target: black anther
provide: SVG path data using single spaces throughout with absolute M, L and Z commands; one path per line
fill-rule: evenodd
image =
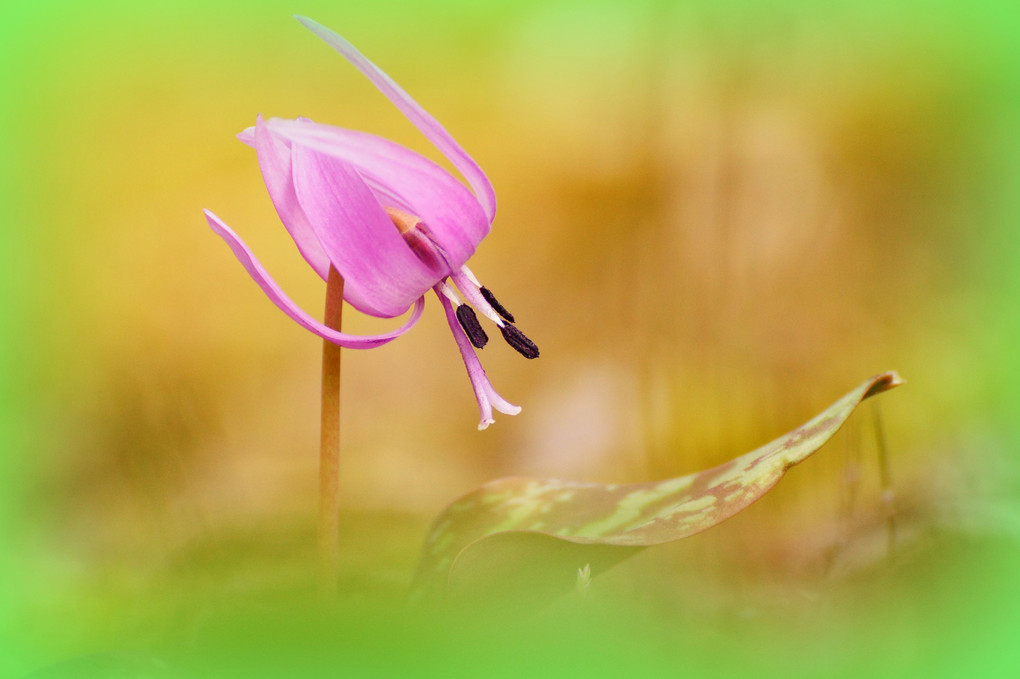
M 515 322 L 514 316 L 503 306 L 498 302 L 490 290 L 484 286 L 479 289 L 484 298 L 502 318 L 511 323 Z
M 529 359 L 533 359 L 539 356 L 539 348 L 515 326 L 508 323 L 501 327 L 502 334 L 507 343 L 524 356 Z
M 480 349 L 484 347 L 488 341 L 488 337 L 481 325 L 473 309 L 465 303 L 456 308 L 456 314 L 458 321 L 473 345 Z

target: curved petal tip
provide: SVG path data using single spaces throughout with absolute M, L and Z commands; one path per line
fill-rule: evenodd
M 426 111 L 390 77 L 360 52 L 346 39 L 334 31 L 305 16 L 293 15 L 296 19 L 344 57 L 377 87 L 447 158 L 467 180 L 489 222 L 493 221 L 496 209 L 495 193 L 491 183 L 478 165 L 434 117 Z
M 255 127 L 251 126 L 236 135 L 237 139 L 248 146 L 254 148 L 255 146 Z
M 247 272 L 274 304 L 300 326 L 321 337 L 341 346 L 353 349 L 369 349 L 388 343 L 411 328 L 421 316 L 424 306 L 424 297 L 420 297 L 414 304 L 411 314 L 402 326 L 390 332 L 378 335 L 358 336 L 340 332 L 324 325 L 297 306 L 270 276 L 248 247 L 226 223 L 206 208 L 204 214 L 210 226 L 228 245 Z

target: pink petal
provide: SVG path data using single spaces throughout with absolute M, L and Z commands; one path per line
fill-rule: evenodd
M 247 143 L 249 139 L 257 152 L 259 165 L 267 188 L 278 214 L 294 241 L 303 257 L 324 281 L 327 277 L 330 261 L 327 256 L 300 206 L 293 186 L 291 164 L 291 151 L 286 141 L 275 137 L 270 133 L 260 115 L 251 134 L 241 139 Z
M 287 120 L 273 118 L 265 124 L 277 135 L 290 143 L 304 145 L 318 152 L 339 158 L 353 165 L 383 204 L 404 210 L 421 218 L 437 242 L 441 244 L 452 269 L 458 269 L 472 256 L 476 247 L 490 230 L 490 224 L 476 198 L 471 192 L 439 165 L 419 154 L 389 140 L 370 134 L 315 123 L 307 119 Z
M 235 136 L 243 143 L 252 148 L 255 148 L 255 126 L 250 126 Z M 261 115 L 259 115 L 257 120 L 261 120 Z
M 478 403 L 481 418 L 478 426 L 479 430 L 484 430 L 494 422 L 492 411 L 493 405 L 499 411 L 505 414 L 517 415 L 522 409 L 506 401 L 494 390 L 470 342 L 460 325 L 450 300 L 438 290 L 433 288 L 443 307 L 450 327 L 461 354 Z
M 416 102 L 386 74 L 366 58 L 344 38 L 327 28 L 304 16 L 294 17 L 335 49 L 365 75 L 450 161 L 463 175 L 473 190 L 490 224 L 495 216 L 495 194 L 490 182 L 477 164 L 439 123 Z
M 225 240 L 243 266 L 274 304 L 301 326 L 321 337 L 341 346 L 354 349 L 368 349 L 377 347 L 387 343 L 409 330 L 419 319 L 424 307 L 424 297 L 418 298 L 408 320 L 399 328 L 386 334 L 370 336 L 357 336 L 339 332 L 325 326 L 298 307 L 280 288 L 271 278 L 243 241 L 219 218 L 209 210 L 204 210 L 205 214 L 212 229 Z
M 345 280 L 345 299 L 361 311 L 375 316 L 390 317 L 401 314 L 436 282 L 436 275 L 414 253 L 356 170 L 342 160 L 313 150 L 301 144 L 292 144 L 291 157 L 294 185 L 298 201 L 326 254 Z

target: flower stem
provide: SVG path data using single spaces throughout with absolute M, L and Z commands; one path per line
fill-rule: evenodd
M 339 561 L 339 457 L 340 435 L 340 383 L 341 347 L 327 340 L 323 340 L 321 429 L 320 448 L 320 494 L 318 539 L 320 560 L 320 578 L 322 587 L 326 593 L 336 593 Z M 328 275 L 324 319 L 324 324 L 333 329 L 341 331 L 344 280 L 336 269 L 331 266 Z

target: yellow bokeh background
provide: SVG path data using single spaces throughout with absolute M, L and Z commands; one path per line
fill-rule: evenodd
M 384 348 L 344 353 L 342 487 L 345 537 L 342 584 L 365 600 L 399 601 L 431 519 L 450 500 L 496 475 L 533 475 L 621 482 L 668 478 L 723 462 L 794 428 L 872 374 L 896 368 L 909 384 L 879 400 L 896 499 L 899 571 L 889 570 L 873 428 L 876 407 L 865 408 L 844 433 L 746 514 L 710 533 L 629 561 L 606 577 L 606 587 L 656 621 L 687 625 L 693 610 L 723 621 L 805 608 L 797 592 L 873 596 L 897 603 L 890 622 L 912 668 L 942 636 L 919 601 L 951 580 L 964 589 L 941 609 L 1007 633 L 993 603 L 1011 600 L 992 574 L 1016 541 L 1016 340 L 1018 104 L 1020 15 L 1006 4 L 839 3 L 571 2 L 285 3 L 9 3 L 2 12 L 4 268 L 5 527 L 10 535 L 12 653 L 0 668 L 19 676 L 46 663 L 108 647 L 136 626 L 160 630 L 178 592 L 262 592 L 301 586 L 314 547 L 320 342 L 275 310 L 206 224 L 201 209 L 210 207 L 242 236 L 285 290 L 315 316 L 321 312 L 323 285 L 302 260 L 275 215 L 252 152 L 233 137 L 257 116 L 298 117 L 380 134 L 441 160 L 436 150 L 354 69 L 289 17 L 298 10 L 344 34 L 438 118 L 485 170 L 497 189 L 498 218 L 470 264 L 543 350 L 533 363 L 494 341 L 481 355 L 495 389 L 524 410 L 480 433 L 468 378 L 434 299 L 416 328 Z M 370 334 L 396 325 L 346 309 L 345 331 Z M 860 611 L 827 610 L 823 617 L 844 633 Z M 44 644 L 43 630 L 70 609 L 81 615 Z M 841 657 L 818 632 L 818 654 Z M 983 633 L 980 649 L 998 649 L 996 635 Z

